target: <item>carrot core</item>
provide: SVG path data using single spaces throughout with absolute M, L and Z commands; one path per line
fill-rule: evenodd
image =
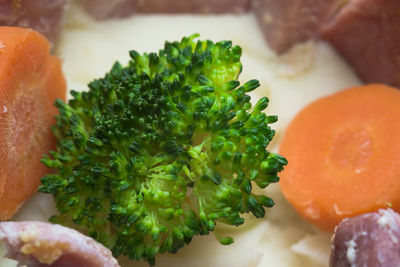
M 362 129 L 346 129 L 335 135 L 329 152 L 328 159 L 334 166 L 340 169 L 351 172 L 360 173 L 364 169 L 368 162 L 370 158 L 372 151 L 372 147 L 370 134 L 366 130 Z
M 35 122 L 39 121 L 37 111 L 36 105 L 36 101 L 28 97 L 20 96 L 15 102 L 12 107 L 9 113 L 9 121 L 10 144 L 11 148 L 15 148 L 17 154 L 23 153 L 30 144 L 34 143 L 33 137 L 36 130 L 37 126 Z

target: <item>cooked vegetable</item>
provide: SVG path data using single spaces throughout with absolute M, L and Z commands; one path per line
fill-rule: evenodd
M 67 104 L 61 101 L 56 103 L 60 113 L 54 132 L 58 140 L 57 150 L 43 160 L 47 167 L 58 169 L 58 174 L 48 175 L 42 179 L 40 191 L 54 194 L 60 215 L 53 217 L 51 221 L 77 227 L 112 249 L 114 256 L 124 254 L 133 259 L 143 258 L 153 264 L 156 253 L 175 252 L 196 235 L 208 234 L 218 222 L 239 226 L 245 220 L 239 215 L 250 211 L 257 217 L 264 217 L 264 208 L 273 206 L 273 200 L 263 195 L 252 194 L 252 186 L 266 187 L 269 183 L 278 182 L 277 172 L 281 171 L 287 160 L 265 150 L 275 133 L 268 125 L 278 119 L 262 112 L 269 102 L 265 96 L 253 107 L 247 94 L 259 86 L 259 82 L 253 79 L 241 86 L 237 79 L 242 67 L 240 62 L 241 48 L 228 41 L 214 43 L 210 41 L 194 41 L 195 35 L 178 42 L 167 42 L 158 55 L 154 53 L 140 55 L 134 51 L 130 52 L 131 60 L 126 68 L 117 63 L 106 76 L 90 83 L 88 92 L 72 92 L 74 99 Z M 220 238 L 222 244 L 232 243 L 232 237 Z
M 0 220 L 9 219 L 18 209 L 37 189 L 40 183 L 40 178 L 50 171 L 39 162 L 43 154 L 55 148 L 56 141 L 50 129 L 51 125 L 55 123 L 54 115 L 58 112 L 53 105 L 56 98 L 65 99 L 66 89 L 66 84 L 62 73 L 59 59 L 49 55 L 49 43 L 43 36 L 33 30 L 13 27 L 0 27 Z
M 291 163 L 282 174 L 280 185 L 283 192 L 288 200 L 296 209 L 300 215 L 322 229 L 332 231 L 342 218 L 377 210 L 390 205 L 396 210 L 400 210 L 400 100 L 400 90 L 382 85 L 374 84 L 348 89 L 318 100 L 310 104 L 299 113 L 290 124 L 281 143 L 280 151 Z

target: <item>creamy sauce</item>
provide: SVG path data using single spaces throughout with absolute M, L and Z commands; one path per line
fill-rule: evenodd
M 242 82 L 255 78 L 260 80 L 262 86 L 252 94 L 254 104 L 261 96 L 268 96 L 271 101 L 266 113 L 279 115 L 279 121 L 272 127 L 278 131 L 270 149 L 277 151 L 280 139 L 287 125 L 296 113 L 308 103 L 320 97 L 360 83 L 351 70 L 334 52 L 328 45 L 322 43 L 299 46 L 288 56 L 279 58 L 267 47 L 253 15 L 198 16 L 192 15 L 166 16 L 135 16 L 130 19 L 95 22 L 80 10 L 73 6 L 66 20 L 66 28 L 61 37 L 61 42 L 56 51 L 63 60 L 63 66 L 69 89 L 84 90 L 88 82 L 105 74 L 117 59 L 124 64 L 129 60 L 128 51 L 134 49 L 140 52 L 158 51 L 162 47 L 165 40 L 173 41 L 194 33 L 200 33 L 202 39 L 221 40 L 232 40 L 235 45 L 240 45 L 243 50 L 243 72 L 240 78 Z M 220 245 L 214 235 L 195 237 L 190 245 L 183 248 L 176 255 L 166 254 L 156 257 L 156 266 L 210 267 L 214 266 L 231 267 L 242 267 L 249 266 L 266 267 L 327 266 L 330 247 L 330 235 L 319 231 L 299 218 L 292 208 L 284 199 L 277 185 L 266 188 L 266 194 L 274 199 L 277 204 L 274 208 L 267 210 L 266 218 L 258 220 L 246 215 L 246 223 L 238 228 L 218 224 L 216 231 L 221 236 L 227 235 L 235 237 L 234 244 L 227 246 Z M 46 220 L 55 211 L 50 196 L 38 194 L 22 207 L 14 220 Z M 146 262 L 131 262 L 125 259 L 120 259 L 122 266 L 148 266 Z M 0 259 L 0 267 L 16 266 L 15 262 Z

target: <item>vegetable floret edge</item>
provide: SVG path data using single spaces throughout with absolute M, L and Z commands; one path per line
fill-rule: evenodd
M 122 254 L 138 260 L 143 258 L 153 265 L 155 255 L 166 251 L 174 253 L 180 248 L 191 241 L 193 236 L 208 234 L 218 222 L 239 226 L 245 220 L 239 215 L 251 211 L 257 218 L 264 217 L 266 207 L 272 207 L 274 203 L 268 196 L 252 194 L 253 185 L 262 188 L 279 180 L 277 174 L 288 162 L 281 156 L 266 150 L 275 133 L 269 125 L 277 120 L 277 116 L 268 116 L 263 112 L 268 104 L 268 98 L 263 97 L 252 107 L 248 93 L 260 86 L 258 80 L 251 80 L 241 86 L 237 79 L 242 69 L 240 59 L 242 51 L 239 46 L 233 46 L 231 41 L 218 42 L 195 40 L 199 35 L 193 35 L 176 42 L 166 42 L 164 48 L 158 54 L 130 51 L 131 59 L 125 68 L 118 61 L 105 76 L 90 83 L 88 92 L 71 92 L 73 99 L 67 104 L 60 100 L 55 103 L 60 112 L 53 130 L 58 141 L 56 151 L 52 151 L 41 160 L 47 167 L 56 169 L 57 173 L 44 176 L 39 191 L 53 194 L 60 214 L 52 217 L 52 221 L 77 228 L 110 248 L 115 256 Z M 230 237 L 219 240 L 225 245 L 233 241 Z

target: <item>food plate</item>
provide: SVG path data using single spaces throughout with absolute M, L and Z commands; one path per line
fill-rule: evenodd
M 55 52 L 63 61 L 63 68 L 68 84 L 68 89 L 85 90 L 88 82 L 105 74 L 116 60 L 125 65 L 129 57 L 128 51 L 134 49 L 140 52 L 158 51 L 166 40 L 173 41 L 194 33 L 199 33 L 202 39 L 221 40 L 231 40 L 243 49 L 243 71 L 239 79 L 243 82 L 252 79 L 259 79 L 262 86 L 252 93 L 252 103 L 266 95 L 271 101 L 266 113 L 278 115 L 279 119 L 272 127 L 278 132 L 269 149 L 277 151 L 281 137 L 289 122 L 300 109 L 315 99 L 361 83 L 352 70 L 334 51 L 329 45 L 321 41 L 317 43 L 309 42 L 298 45 L 288 54 L 282 57 L 278 56 L 268 48 L 260 31 L 255 18 L 252 14 L 230 15 L 136 15 L 130 18 L 101 21 L 95 21 L 77 6 L 72 5 L 67 14 L 65 27 Z M 194 238 L 190 245 L 183 248 L 176 255 L 164 254 L 156 257 L 156 266 L 186 266 L 190 267 L 221 266 L 232 267 L 255 266 L 260 267 L 283 266 L 327 266 L 330 247 L 330 234 L 324 233 L 302 220 L 285 200 L 277 184 L 267 187 L 265 193 L 276 201 L 276 205 L 268 210 L 264 219 L 256 219 L 247 215 L 245 224 L 240 228 L 217 224 L 216 229 L 217 234 L 234 236 L 235 241 L 232 245 L 224 246 L 219 243 L 213 234 Z M 56 211 L 49 195 L 35 194 L 12 219 L 17 220 L 45 220 Z M 139 263 L 120 258 L 121 266 L 149 266 L 144 262 Z M 0 267 L 16 266 L 15 262 L 5 259 L 0 259 Z

